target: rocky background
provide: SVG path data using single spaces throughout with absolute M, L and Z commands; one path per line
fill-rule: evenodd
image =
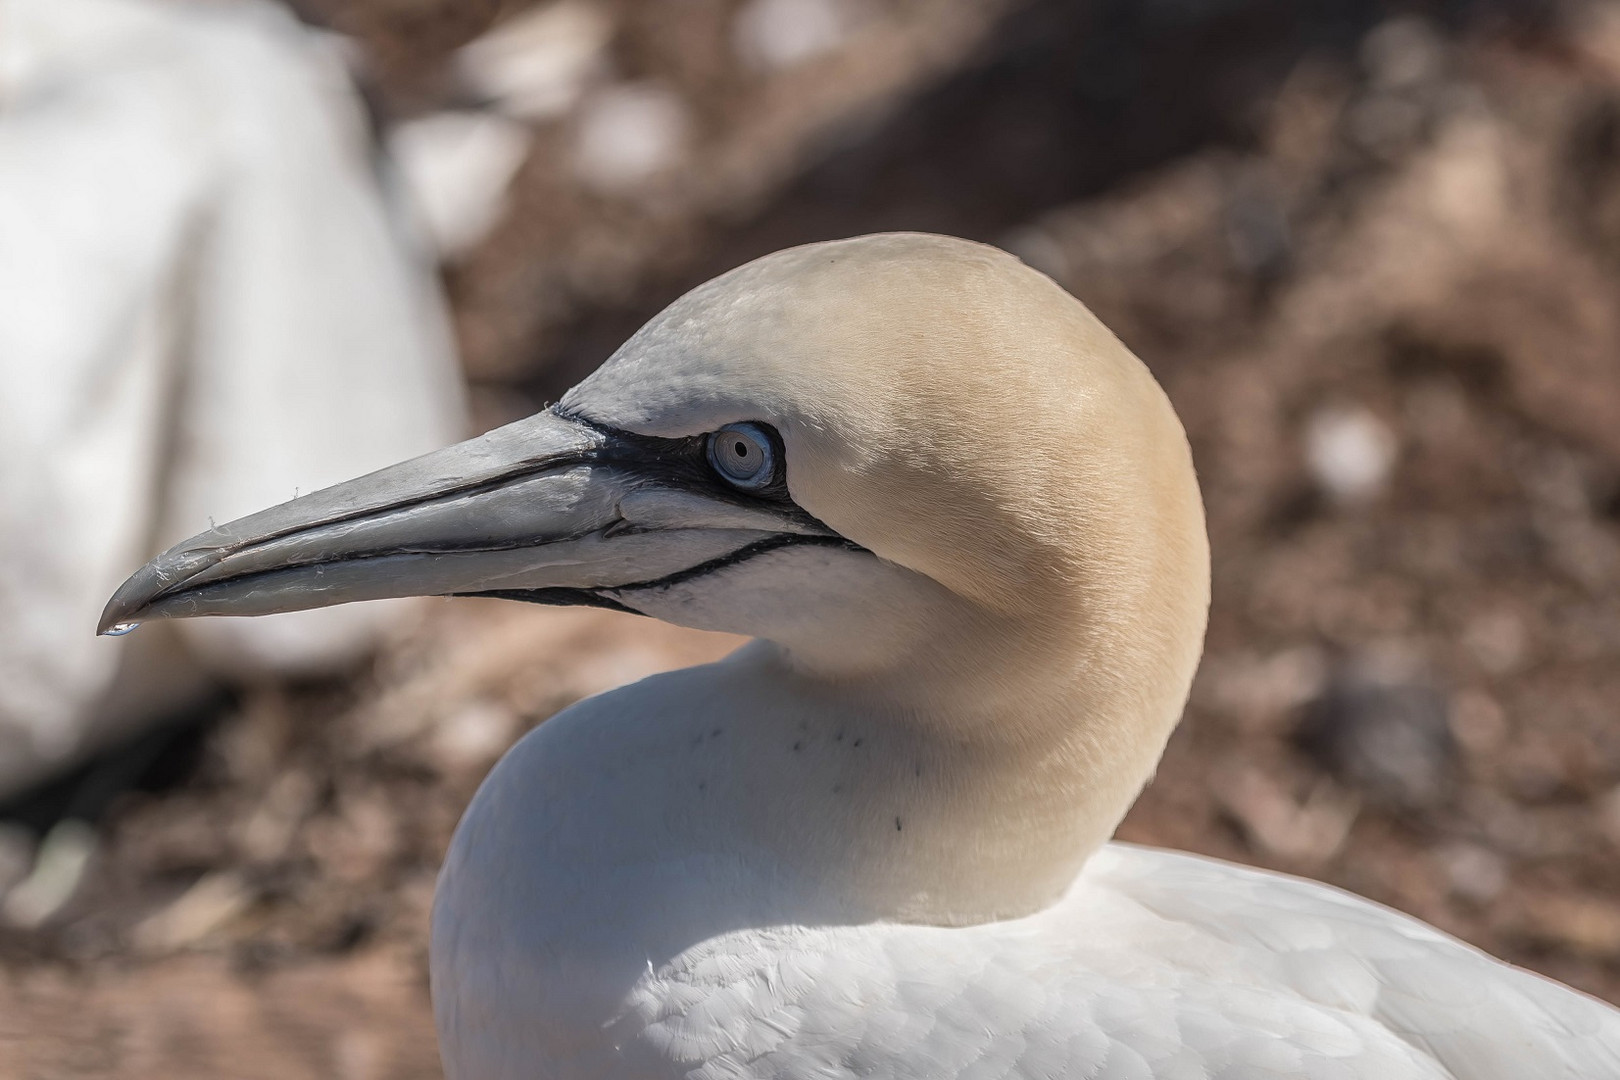
M 1188 426 L 1208 505 L 1216 572 L 1209 647 L 1186 718 L 1122 836 L 1319 877 L 1414 914 L 1506 958 L 1620 1003 L 1620 8 L 1608 4 L 1231 0 L 666 0 L 297 0 L 300 16 L 348 38 L 385 141 L 440 248 L 480 427 L 523 415 L 554 397 L 670 298 L 724 268 L 787 244 L 883 229 L 941 230 L 1005 245 L 1085 299 L 1157 372 Z M 439 1076 L 426 991 L 425 916 L 447 836 L 483 773 L 514 737 L 581 695 L 727 651 L 735 642 L 610 613 L 432 602 L 365 671 L 333 684 L 250 686 L 202 719 L 151 736 L 0 812 L 0 1076 L 422 1079 Z M 443 193 L 481 185 L 504 196 L 469 209 Z

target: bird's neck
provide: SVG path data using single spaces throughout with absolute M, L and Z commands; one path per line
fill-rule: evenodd
M 1150 774 L 1181 708 L 1180 693 L 1143 694 L 1090 671 L 1083 659 L 1046 672 L 1020 671 L 1011 678 L 984 680 L 985 663 L 962 658 L 955 673 L 931 669 L 915 682 L 929 686 L 926 696 L 912 694 L 903 672 L 892 672 L 887 685 L 823 679 L 796 669 L 771 647 L 757 644 L 718 669 L 732 701 L 753 702 L 739 777 L 758 790 L 738 790 L 739 805 L 759 808 L 740 827 L 802 872 L 833 908 L 853 918 L 941 924 L 970 924 L 1024 915 L 1047 906 L 1066 890 L 1091 854 L 1106 841 Z

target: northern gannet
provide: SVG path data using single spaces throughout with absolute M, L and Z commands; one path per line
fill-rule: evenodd
M 155 617 L 257 614 L 401 594 L 470 594 L 616 608 L 759 639 L 719 663 L 660 675 L 572 706 L 522 739 L 492 771 L 455 832 L 431 921 L 431 985 L 447 1074 L 454 1080 L 554 1077 L 993 1077 L 1547 1080 L 1620 1076 L 1620 1011 L 1497 960 L 1407 917 L 1317 883 L 1107 840 L 1148 778 L 1182 709 L 1203 642 L 1210 577 L 1201 500 L 1184 431 L 1148 370 L 1081 304 L 1044 276 L 996 249 L 944 237 L 896 233 L 792 248 L 733 270 L 675 301 L 554 407 L 478 438 L 258 513 L 180 544 L 136 573 L 108 604 L 103 628 Z

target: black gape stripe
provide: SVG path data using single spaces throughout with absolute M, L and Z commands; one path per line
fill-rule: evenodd
M 581 606 L 602 608 L 637 615 L 645 614 L 618 601 L 581 588 L 563 587 L 550 587 L 527 590 L 493 590 L 482 592 L 449 594 L 458 597 L 477 597 L 525 602 L 553 606 Z
M 556 587 L 527 590 L 493 590 L 482 592 L 451 594 L 463 597 L 488 597 L 557 606 L 593 606 L 640 615 L 644 613 L 613 597 L 602 594 L 649 590 L 667 587 L 706 576 L 775 550 L 802 545 L 833 547 L 864 554 L 868 550 L 839 536 L 788 534 L 772 534 L 729 553 L 659 578 L 638 582 L 594 588 Z
M 656 579 L 616 586 L 606 591 L 620 592 L 667 587 L 705 576 L 775 550 L 792 546 L 814 546 L 833 547 L 854 552 L 867 552 L 864 548 L 840 536 L 812 535 L 781 533 L 763 537 L 729 553 Z

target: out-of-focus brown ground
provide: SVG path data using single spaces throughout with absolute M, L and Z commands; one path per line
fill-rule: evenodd
M 1216 567 L 1209 649 L 1183 726 L 1121 835 L 1319 877 L 1415 914 L 1502 956 L 1620 1003 L 1620 22 L 1601 6 L 1463 6 L 1451 24 L 1350 3 L 1330 26 L 1276 4 L 870 2 L 868 19 L 838 51 L 790 71 L 760 75 L 734 59 L 730 0 L 602 5 L 616 23 L 610 78 L 655 79 L 679 92 L 692 116 L 686 163 L 636 195 L 592 194 L 570 173 L 571 119 L 543 125 L 502 228 L 449 272 L 462 343 L 486 423 L 524 412 L 574 379 L 666 300 L 715 271 L 787 243 L 898 226 L 954 232 L 1007 245 L 1085 299 L 1156 370 L 1188 426 L 1204 487 Z M 652 671 L 721 655 L 735 642 L 609 613 L 433 601 L 369 670 L 346 684 L 249 689 L 166 791 L 125 796 L 103 822 L 90 875 L 71 904 L 39 932 L 0 932 L 0 1075 L 23 1077 L 437 1077 L 425 978 L 425 923 L 435 869 L 459 812 L 501 747 L 568 701 Z M 445 102 L 444 56 L 494 17 L 498 4 L 309 1 L 299 6 L 369 45 L 382 112 L 404 115 Z M 1386 454 L 1388 474 L 1358 494 L 1323 480 L 1337 466 Z

